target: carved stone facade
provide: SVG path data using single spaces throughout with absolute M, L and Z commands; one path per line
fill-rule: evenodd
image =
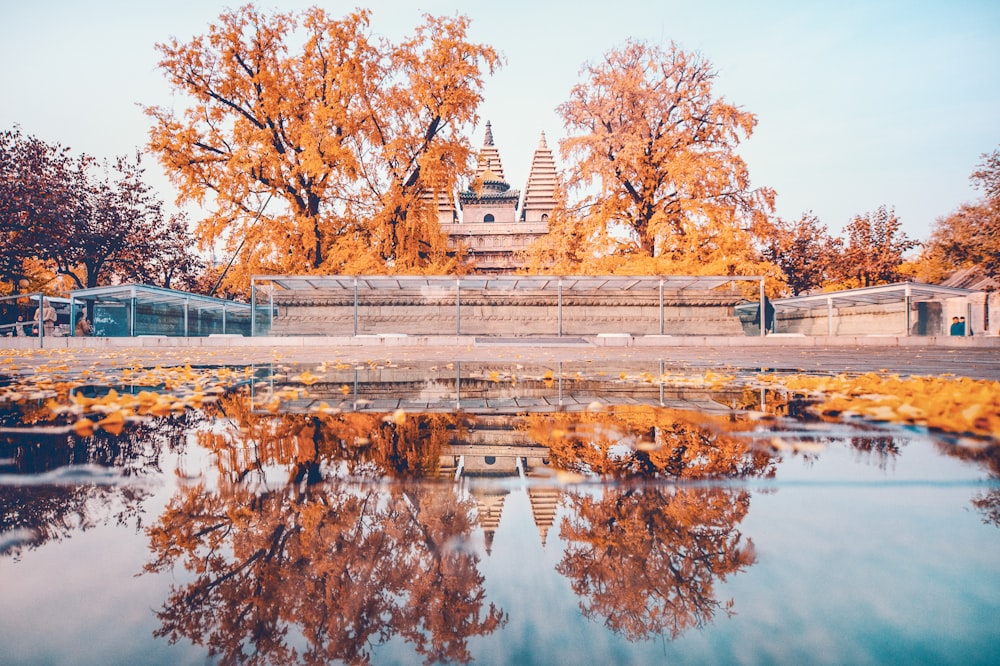
M 405 289 L 367 295 L 356 304 L 352 295 L 341 290 L 329 291 L 320 289 L 309 292 L 278 292 L 273 301 L 278 310 L 270 331 L 271 335 L 442 334 L 509 336 L 538 335 L 598 335 L 604 333 L 627 333 L 635 335 L 745 335 L 733 307 L 743 299 L 738 294 L 704 290 L 667 291 L 662 298 L 657 291 L 631 291 L 617 295 L 604 291 L 582 291 L 561 295 L 551 290 L 523 290 L 516 292 L 463 289 L 458 299 L 454 292 L 431 293 Z
M 518 256 L 534 241 L 548 232 L 548 219 L 554 207 L 557 176 L 554 159 L 543 134 L 536 149 L 523 196 L 506 181 L 499 152 L 494 143 L 491 123 L 487 122 L 484 144 L 479 153 L 475 177 L 467 190 L 457 194 L 457 206 L 450 196 L 437 193 L 427 195 L 435 202 L 442 230 L 448 235 L 451 248 L 464 247 L 470 255 L 476 273 L 495 274 L 510 273 L 522 266 Z

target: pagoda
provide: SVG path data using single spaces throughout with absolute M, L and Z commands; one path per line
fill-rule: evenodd
M 534 154 L 523 198 L 520 191 L 511 187 L 505 177 L 502 161 L 494 140 L 491 122 L 486 122 L 483 147 L 479 150 L 475 175 L 467 189 L 458 193 L 456 206 L 450 198 L 439 193 L 427 195 L 436 205 L 439 222 L 453 248 L 464 247 L 473 263 L 475 273 L 494 274 L 511 273 L 522 266 L 519 256 L 533 241 L 547 233 L 549 216 L 554 208 L 557 177 L 554 159 L 543 134 Z

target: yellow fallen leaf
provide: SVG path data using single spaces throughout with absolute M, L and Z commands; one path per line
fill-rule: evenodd
M 96 424 L 91 420 L 85 417 L 80 419 L 74 424 L 73 429 L 76 434 L 81 437 L 88 437 L 94 434 Z

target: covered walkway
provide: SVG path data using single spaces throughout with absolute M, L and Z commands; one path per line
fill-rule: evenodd
M 74 304 L 83 304 L 91 314 L 95 337 L 132 337 L 152 335 L 188 337 L 196 337 L 220 334 L 251 335 L 251 308 L 249 304 L 141 284 L 126 284 L 70 291 L 70 296 Z M 81 310 L 75 306 L 71 311 L 70 331 L 75 331 L 75 324 Z
M 933 335 L 948 334 L 948 330 L 941 330 L 940 318 L 945 316 L 943 304 L 950 303 L 949 310 L 967 317 L 969 322 L 975 321 L 969 297 L 980 293 L 973 290 L 912 282 L 902 282 L 886 285 L 805 295 L 772 300 L 775 332 L 800 332 L 807 334 L 832 336 L 842 334 L 844 320 L 850 317 L 868 317 L 870 324 L 865 332 L 861 324 L 849 330 L 849 334 Z M 790 331 L 790 319 L 825 319 L 825 329 L 817 331 Z M 757 316 L 758 303 L 737 306 L 737 311 L 745 323 Z M 856 313 L 866 306 L 880 307 L 881 313 L 876 315 L 870 308 L 863 316 Z M 939 305 L 935 311 L 926 306 L 932 303 Z M 900 315 L 889 321 L 888 316 L 894 313 Z M 972 334 L 972 327 L 968 326 L 968 334 Z

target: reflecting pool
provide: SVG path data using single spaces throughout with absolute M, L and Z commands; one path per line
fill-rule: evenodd
M 862 419 L 800 388 L 808 378 L 781 378 L 751 368 L 725 376 L 644 364 L 600 368 L 585 362 L 538 366 L 460 363 L 438 365 L 330 362 L 312 366 L 65 369 L 0 379 L 0 662 L 19 664 L 375 663 L 596 664 L 619 663 L 1000 663 L 1000 457 L 988 399 L 956 410 L 972 424 L 949 432 L 917 398 L 896 409 L 910 421 Z M 944 400 L 934 387 L 928 403 Z M 862 386 L 858 401 L 876 392 Z

